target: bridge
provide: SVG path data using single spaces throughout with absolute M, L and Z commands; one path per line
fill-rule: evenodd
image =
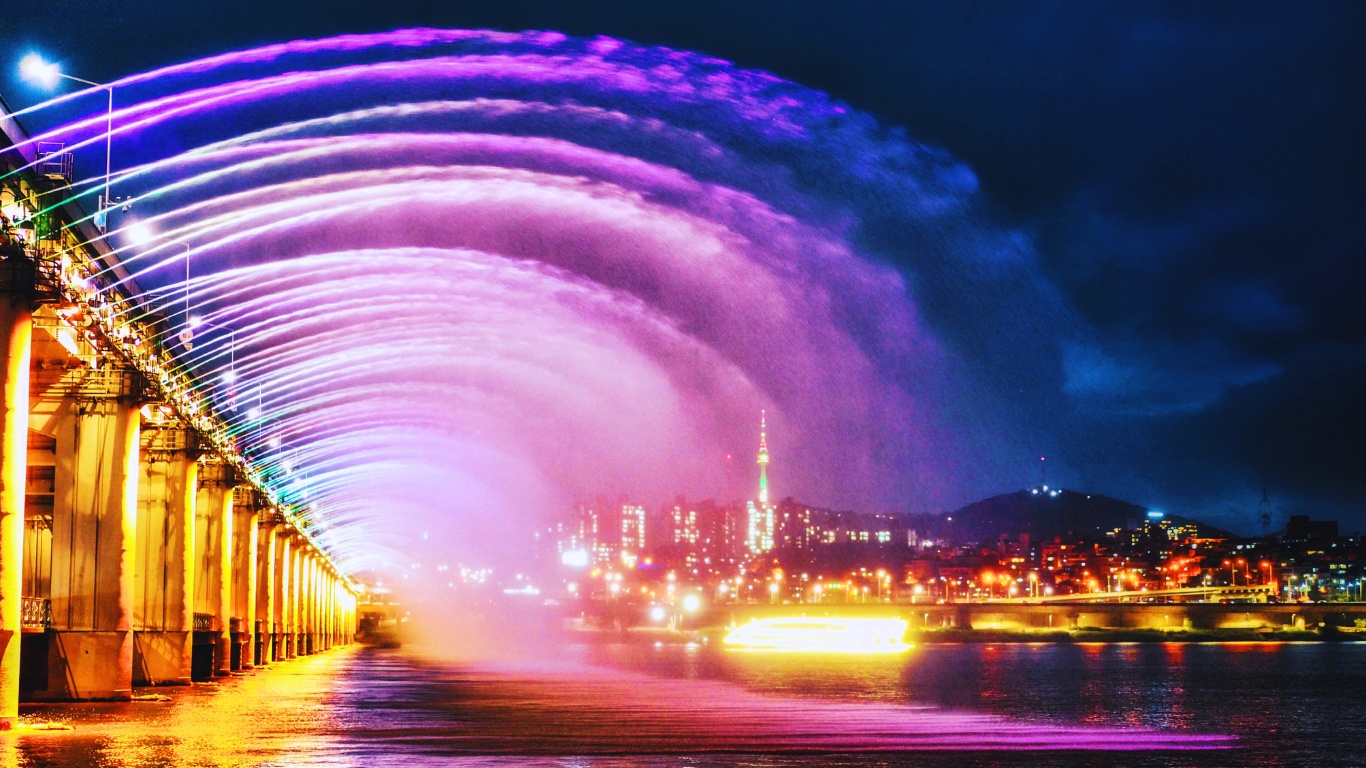
M 906 621 L 911 630 L 1002 630 L 1006 631 L 1103 630 L 1137 629 L 1146 630 L 1300 630 L 1328 626 L 1356 629 L 1358 621 L 1366 621 L 1366 603 L 1314 603 L 1294 604 L 1194 602 L 1177 603 L 1085 602 L 1038 604 L 998 601 L 975 603 L 919 604 L 900 603 L 768 605 L 764 604 L 716 606 L 698 621 L 699 628 L 735 627 L 757 618 L 796 617 L 896 617 Z
M 1277 596 L 1277 587 L 1273 585 L 1211 586 L 1134 591 L 1098 592 L 997 599 L 986 601 L 995 604 L 1045 604 L 1170 601 L 1175 600 L 1196 600 L 1202 602 L 1249 602 L 1264 603 Z
M 353 640 L 358 589 L 311 533 L 308 518 L 276 496 L 201 391 L 200 383 L 163 340 L 168 326 L 120 265 L 86 212 L 70 199 L 71 158 L 59 148 L 30 144 L 20 127 L 0 109 L 0 210 L 19 225 L 0 228 L 0 646 L 0 731 L 14 727 L 20 701 L 127 701 L 136 686 L 184 685 L 326 650 Z

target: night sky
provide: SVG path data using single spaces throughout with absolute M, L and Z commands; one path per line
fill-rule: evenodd
M 0 93 L 16 108 L 41 99 L 13 74 L 20 55 L 38 49 L 84 78 L 106 80 L 193 58 L 288 39 L 419 26 L 554 30 L 699 51 L 820 89 L 920 141 L 945 148 L 977 175 L 976 215 L 1018 236 L 1032 281 L 1016 286 L 958 267 L 925 266 L 898 252 L 898 233 L 870 226 L 864 235 L 878 253 L 907 271 L 926 319 L 991 393 L 1018 472 L 999 481 L 999 493 L 1038 482 L 1038 456 L 1048 455 L 1050 481 L 1253 532 L 1263 486 L 1278 512 L 1341 517 L 1347 530 L 1366 527 L 1366 111 L 1366 4 L 1356 3 L 689 2 L 329 2 L 60 0 L 14 4 L 0 20 Z

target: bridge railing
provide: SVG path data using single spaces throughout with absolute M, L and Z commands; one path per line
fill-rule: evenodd
M 1141 602 L 1154 599 L 1199 597 L 1206 601 L 1229 600 L 1251 600 L 1264 603 L 1278 592 L 1274 585 L 1251 585 L 1247 586 L 1216 586 L 1134 591 L 1080 593 L 1065 595 L 995 599 L 985 602 L 990 603 L 1025 604 L 1093 603 L 1104 602 Z
M 21 616 L 21 628 L 27 630 L 46 630 L 51 624 L 51 602 L 48 598 L 29 597 L 22 597 Z

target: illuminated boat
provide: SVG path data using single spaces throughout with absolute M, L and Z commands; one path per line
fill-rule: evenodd
M 872 653 L 900 653 L 912 647 L 904 641 L 909 622 L 903 619 L 895 618 L 786 617 L 758 619 L 736 628 L 726 635 L 723 642 L 728 648 L 755 651 L 865 654 Z

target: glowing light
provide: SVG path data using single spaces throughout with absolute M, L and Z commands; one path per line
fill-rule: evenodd
M 47 63 L 37 53 L 31 53 L 21 59 L 19 67 L 21 78 L 38 85 L 45 89 L 53 89 L 60 78 L 60 66 L 54 63 Z
M 661 606 L 655 606 L 650 609 L 649 615 L 652 621 L 659 622 L 665 621 L 666 613 L 665 609 Z
M 574 567 L 586 567 L 589 563 L 589 553 L 584 549 L 564 551 L 561 555 L 561 561 L 563 565 Z
M 909 624 L 906 620 L 894 618 L 846 618 L 799 617 L 758 619 L 732 630 L 723 640 L 726 646 L 738 649 L 779 652 L 838 653 L 866 654 L 871 653 L 900 653 L 912 648 L 903 640 Z
M 72 355 L 77 357 L 80 353 L 80 349 L 74 333 L 70 328 L 64 327 L 60 327 L 56 329 L 56 340 Z
M 139 247 L 144 246 L 152 242 L 156 237 L 156 233 L 152 226 L 146 222 L 138 221 L 124 227 L 123 232 L 126 239 L 133 245 Z
M 702 602 L 700 596 L 693 594 L 688 594 L 682 598 L 682 606 L 685 611 L 689 613 L 695 613 L 701 608 Z

